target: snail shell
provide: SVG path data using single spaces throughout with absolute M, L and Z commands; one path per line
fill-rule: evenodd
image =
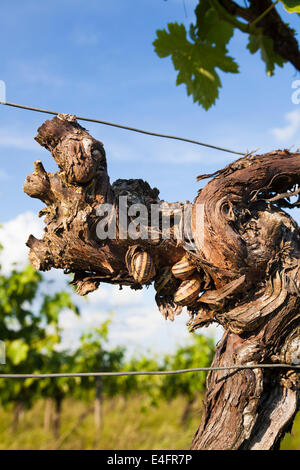
M 132 257 L 130 261 L 130 270 L 132 275 L 136 282 L 140 283 L 144 283 L 148 282 L 155 276 L 156 272 L 155 266 L 151 256 L 145 251 L 140 251 L 135 253 Z
M 156 290 L 160 295 L 167 295 L 171 294 L 175 291 L 178 286 L 178 282 L 174 277 L 170 268 L 171 267 L 164 267 L 156 280 L 155 279 L 154 287 Z
M 193 304 L 198 297 L 199 294 L 201 290 L 201 283 L 197 277 L 188 280 L 186 280 L 182 282 L 177 290 L 174 295 L 174 302 L 179 304 L 180 305 L 185 305 L 187 306 Z
M 190 260 L 185 256 L 183 258 L 172 267 L 172 274 L 177 278 L 183 280 L 185 280 L 191 277 L 191 275 L 195 272 L 196 268 Z

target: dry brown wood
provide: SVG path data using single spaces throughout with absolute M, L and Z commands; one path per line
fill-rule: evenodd
M 168 290 L 162 295 L 163 289 L 156 296 L 156 301 L 163 316 L 172 320 L 183 308 L 174 301 L 175 290 L 180 288 L 180 280 L 170 278 L 170 268 L 185 256 L 196 268 L 196 275 L 201 285 L 201 295 L 187 306 L 190 317 L 188 324 L 191 331 L 217 321 L 225 330 L 224 336 L 217 348 L 213 366 L 270 362 L 300 364 L 299 255 L 299 228 L 290 216 L 281 209 L 290 202 L 285 199 L 292 192 L 297 194 L 300 181 L 300 154 L 279 150 L 263 155 L 248 155 L 207 177 L 213 177 L 199 193 L 193 204 L 189 238 L 190 244 L 179 236 L 182 226 L 178 217 L 187 206 L 182 203 L 168 203 L 159 199 L 159 191 L 142 180 L 118 180 L 110 185 L 103 144 L 92 137 L 77 122 L 73 116 L 60 115 L 40 126 L 36 140 L 51 152 L 59 167 L 59 173 L 47 173 L 40 161 L 35 162 L 34 172 L 26 178 L 24 190 L 29 196 L 41 199 L 46 206 L 39 215 L 45 216 L 45 232 L 41 241 L 31 236 L 27 243 L 30 248 L 29 260 L 36 269 L 47 270 L 53 267 L 75 275 L 73 282 L 81 296 L 98 288 L 101 282 L 130 286 L 134 289 L 142 288 L 143 283 L 133 278 L 131 260 L 136 250 L 149 253 L 140 260 L 148 260 L 149 254 L 155 266 L 155 277 L 145 276 L 146 284 L 156 280 L 156 286 L 161 285 L 167 272 Z M 290 428 L 299 406 L 299 373 L 278 369 L 228 371 L 211 371 L 207 381 L 207 392 L 201 424 L 193 440 L 192 449 L 272 449 L 278 446 L 283 435 Z M 148 209 L 156 207 L 161 221 L 154 231 L 149 215 L 140 224 L 140 235 L 133 239 L 124 233 L 124 223 L 133 223 L 134 217 L 129 213 L 125 219 L 119 213 L 121 196 L 127 196 L 128 210 L 141 203 Z M 115 210 L 110 220 L 116 222 L 116 232 L 113 238 L 99 239 L 97 229 L 100 219 L 98 208 L 110 203 Z M 203 208 L 203 222 L 199 230 L 196 217 L 199 207 Z M 171 216 L 171 229 L 168 237 L 163 221 Z M 146 262 L 140 266 L 145 270 L 150 263 Z

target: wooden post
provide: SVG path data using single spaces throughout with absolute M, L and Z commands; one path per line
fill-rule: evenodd
M 51 398 L 47 398 L 45 401 L 44 416 L 44 422 L 43 429 L 44 427 L 44 432 L 48 433 L 50 431 L 52 423 L 53 404 L 53 400 Z
M 56 396 L 54 401 L 55 405 L 53 416 L 53 430 L 54 438 L 57 440 L 59 438 L 60 434 L 60 423 L 61 419 L 62 401 L 62 397 L 60 396 Z
M 97 377 L 96 380 L 96 394 L 94 404 L 94 419 L 95 433 L 99 436 L 101 432 L 102 420 L 102 381 L 101 377 Z

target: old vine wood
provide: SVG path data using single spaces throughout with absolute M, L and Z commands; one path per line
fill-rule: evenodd
M 182 303 L 173 301 L 181 281 L 181 289 L 190 282 L 168 277 L 164 282 L 167 269 L 179 262 L 187 269 L 182 259 L 193 264 L 200 293 L 190 295 L 187 308 L 190 318 L 187 324 L 192 331 L 215 322 L 223 326 L 225 333 L 216 350 L 213 366 L 227 366 L 235 364 L 277 363 L 300 364 L 299 259 L 299 229 L 296 223 L 283 209 L 297 206 L 300 202 L 300 153 L 279 150 L 263 155 L 247 155 L 211 175 L 198 176 L 198 180 L 210 177 L 210 181 L 199 192 L 192 206 L 191 229 L 195 249 L 178 237 L 178 225 L 175 213 L 184 207 L 183 203 L 172 204 L 159 200 L 159 191 L 142 180 L 118 180 L 111 185 L 108 174 L 104 146 L 78 124 L 74 116 L 61 114 L 46 122 L 39 128 L 36 140 L 51 152 L 60 170 L 56 173 L 47 173 L 40 161 L 34 162 L 34 172 L 26 177 L 24 190 L 29 196 L 40 199 L 46 206 L 39 214 L 45 217 L 46 228 L 42 240 L 30 235 L 27 244 L 30 248 L 29 260 L 35 269 L 46 271 L 53 267 L 74 274 L 73 284 L 81 296 L 98 288 L 101 282 L 130 286 L 137 290 L 154 281 L 156 286 L 168 286 L 168 290 L 157 291 L 156 301 L 163 316 L 172 320 L 181 313 Z M 299 375 L 296 371 L 279 369 L 255 369 L 231 371 L 211 371 L 207 380 L 207 390 L 202 419 L 192 443 L 192 449 L 273 449 L 278 447 L 283 436 L 290 429 L 299 406 Z M 142 229 L 152 236 L 134 239 L 122 236 L 124 222 L 117 211 L 120 196 L 127 196 L 128 204 L 143 203 L 146 207 L 157 206 L 161 219 L 171 215 L 172 224 L 169 237 L 164 237 L 163 222 L 153 237 L 150 218 Z M 101 240 L 97 235 L 97 225 L 100 219 L 98 208 L 104 204 L 111 204 L 116 210 L 116 237 Z M 150 274 L 143 279 L 133 275 L 132 261 L 137 253 L 146 253 L 151 257 Z M 198 233 L 195 217 L 197 206 L 204 207 L 202 233 Z

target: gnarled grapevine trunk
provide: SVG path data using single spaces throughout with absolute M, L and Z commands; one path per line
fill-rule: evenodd
M 26 193 L 43 201 L 47 206 L 39 214 L 45 216 L 46 229 L 42 241 L 30 236 L 27 243 L 30 248 L 30 261 L 36 269 L 47 270 L 53 267 L 74 273 L 73 283 L 81 296 L 98 288 L 101 282 L 130 286 L 137 290 L 154 281 L 157 289 L 156 301 L 163 316 L 172 320 L 184 304 L 177 292 L 184 293 L 190 318 L 188 325 L 192 331 L 216 321 L 224 327 L 226 333 L 217 348 L 213 366 L 227 366 L 235 364 L 279 363 L 300 364 L 299 261 L 299 230 L 297 224 L 281 208 L 296 206 L 288 198 L 299 194 L 300 154 L 278 151 L 259 156 L 247 155 L 212 175 L 203 175 L 197 179 L 213 177 L 200 192 L 191 207 L 181 203 L 172 204 L 160 200 L 158 190 L 142 180 L 118 180 L 110 185 L 103 145 L 91 137 L 77 122 L 74 116 L 60 115 L 40 126 L 36 140 L 51 152 L 61 170 L 57 174 L 47 173 L 40 161 L 35 162 L 35 172 L 27 177 L 24 187 Z M 232 371 L 213 371 L 208 375 L 206 400 L 201 423 L 192 443 L 192 449 L 272 449 L 278 446 L 283 435 L 290 428 L 299 405 L 299 374 L 292 370 L 276 368 Z M 183 259 L 194 266 L 193 283 L 172 277 L 170 268 Z M 146 208 L 146 216 L 139 219 L 139 229 L 133 238 L 126 226 L 133 224 L 137 206 Z M 105 224 L 112 230 L 107 238 L 100 236 L 104 212 L 110 208 Z M 158 215 L 159 224 L 152 224 L 153 209 Z M 138 254 L 147 252 L 146 256 L 137 264 Z M 144 277 L 135 275 L 135 268 L 143 271 Z

